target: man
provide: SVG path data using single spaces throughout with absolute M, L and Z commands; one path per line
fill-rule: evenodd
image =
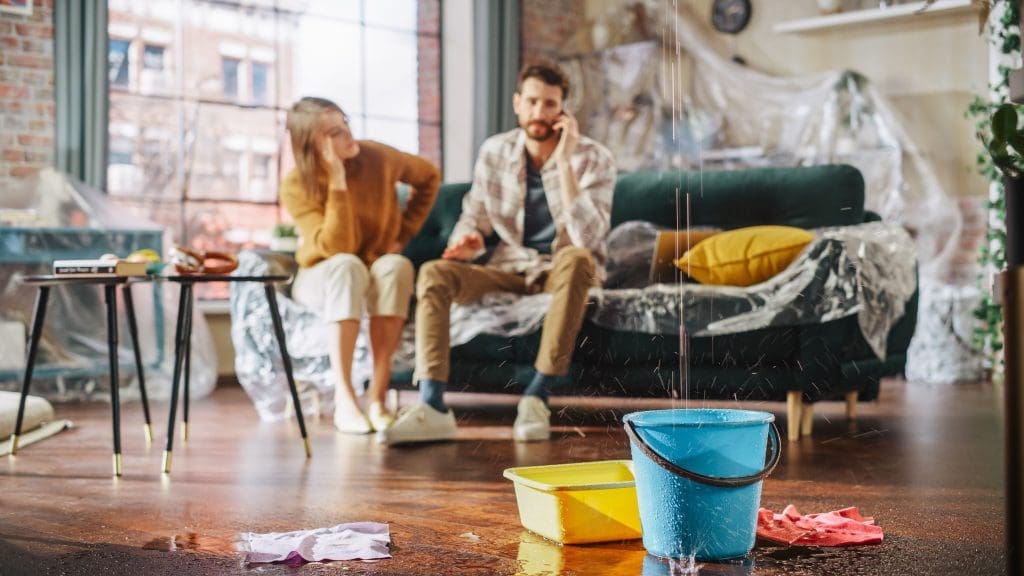
M 541 344 L 535 364 L 536 372 L 519 403 L 513 434 L 516 441 L 546 440 L 551 436 L 547 395 L 554 380 L 567 374 L 590 287 L 599 285 L 605 279 L 606 243 L 616 171 L 611 153 L 597 142 L 579 135 L 576 121 L 562 106 L 570 88 L 565 75 L 555 64 L 537 63 L 521 70 L 512 104 L 521 127 L 489 138 L 481 147 L 471 188 L 464 198 L 462 214 L 451 235 L 442 259 L 427 263 L 420 269 L 417 287 L 415 379 L 422 401 L 405 409 L 390 428 L 377 434 L 381 444 L 448 440 L 456 435 L 455 417 L 444 403 L 443 394 L 449 374 L 449 330 L 451 302 L 472 303 L 489 292 L 503 291 L 527 294 L 550 292 L 553 300 L 544 322 Z M 484 265 L 472 263 L 487 254 L 483 238 L 496 234 L 499 241 Z

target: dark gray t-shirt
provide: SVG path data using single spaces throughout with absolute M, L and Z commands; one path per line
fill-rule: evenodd
M 550 254 L 552 244 L 556 235 L 556 228 L 546 198 L 541 174 L 533 169 L 527 158 L 527 168 L 524 231 L 524 245 L 534 249 L 543 254 Z

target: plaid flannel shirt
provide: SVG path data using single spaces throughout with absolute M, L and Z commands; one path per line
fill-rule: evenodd
M 551 267 L 551 255 L 544 254 L 523 245 L 527 170 L 525 151 L 526 133 L 518 128 L 490 137 L 482 146 L 475 166 L 472 187 L 464 197 L 462 213 L 449 239 L 449 246 L 467 233 L 475 231 L 486 237 L 496 233 L 500 241 L 486 265 L 513 273 L 524 274 L 529 285 L 535 282 Z M 569 162 L 578 181 L 579 194 L 570 207 L 563 205 L 561 179 L 554 160 L 549 159 L 541 170 L 544 191 L 556 229 L 556 237 L 552 244 L 552 254 L 565 247 L 575 246 L 587 249 L 594 258 L 596 275 L 602 283 L 606 276 L 605 265 L 607 258 L 606 240 L 609 232 L 612 200 L 616 177 L 614 158 L 608 149 L 590 138 L 581 135 L 579 143 Z

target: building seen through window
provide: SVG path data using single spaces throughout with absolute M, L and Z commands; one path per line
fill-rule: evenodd
M 233 100 L 238 98 L 239 93 L 238 88 L 238 73 L 240 60 L 235 58 L 225 57 L 222 60 L 222 71 L 223 95 L 225 98 Z
M 286 110 L 301 96 L 312 95 L 333 99 L 348 112 L 355 137 L 375 139 L 441 164 L 440 109 L 439 0 L 109 0 L 109 69 L 110 91 L 108 190 L 117 204 L 164 225 L 169 243 L 231 252 L 268 246 L 272 227 L 288 215 L 278 204 L 278 182 L 292 164 L 284 124 Z M 200 297 L 227 298 L 227 287 L 212 287 Z
M 111 38 L 109 41 L 108 60 L 109 64 L 109 83 L 111 87 L 127 87 L 129 83 L 128 73 L 129 69 L 129 52 L 130 42 L 126 40 Z

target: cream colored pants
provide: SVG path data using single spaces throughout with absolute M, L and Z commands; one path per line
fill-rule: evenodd
M 350 254 L 337 254 L 310 267 L 301 269 L 296 276 L 292 292 L 293 298 L 298 302 L 317 311 L 324 320 L 330 322 L 361 319 L 364 309 L 369 316 L 389 316 L 407 318 L 413 287 L 414 269 L 410 261 L 402 255 L 388 254 L 377 259 L 369 269 L 357 256 Z

